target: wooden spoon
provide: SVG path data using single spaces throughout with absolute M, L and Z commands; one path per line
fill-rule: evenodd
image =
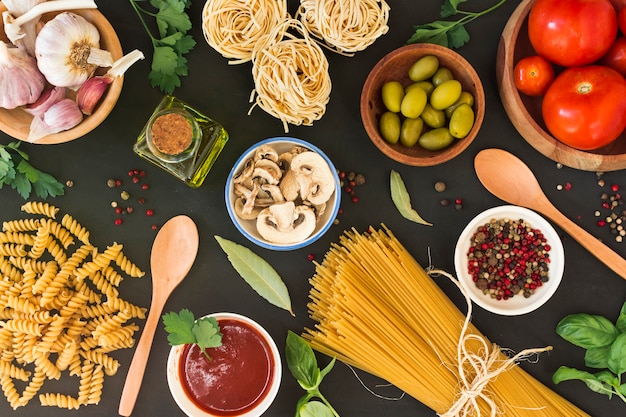
M 198 231 L 194 222 L 187 216 L 179 215 L 166 222 L 158 233 L 152 247 L 150 264 L 152 277 L 152 298 L 150 310 L 140 339 L 130 366 L 123 390 L 118 413 L 122 416 L 130 416 L 134 407 L 140 388 L 155 332 L 163 308 L 169 296 L 190 270 L 197 255 L 199 243 Z
M 536 178 L 526 164 L 515 156 L 503 150 L 497 149 L 487 149 L 478 153 L 474 162 L 476 172 L 479 179 L 486 189 L 499 198 L 507 202 L 534 210 L 552 219 L 555 223 L 618 275 L 626 279 L 626 260 L 608 247 L 595 237 L 570 220 L 551 203 L 543 192 Z

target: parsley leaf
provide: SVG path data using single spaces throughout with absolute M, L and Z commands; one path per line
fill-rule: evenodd
M 190 18 L 186 11 L 191 4 L 191 0 L 150 0 L 150 5 L 157 11 L 148 11 L 137 4 L 142 0 L 129 0 L 139 18 L 153 45 L 153 54 L 151 70 L 148 76 L 152 86 L 157 87 L 164 93 L 170 94 L 181 85 L 180 77 L 188 74 L 187 60 L 184 55 L 190 52 L 197 43 L 192 36 L 186 33 L 193 27 Z M 147 25 L 143 15 L 155 17 L 158 33 L 158 37 L 154 35 Z
M 187 309 L 182 309 L 179 313 L 171 312 L 165 314 L 161 317 L 166 331 L 169 333 L 167 339 L 170 345 L 174 346 L 184 344 L 197 344 L 207 358 L 211 359 L 205 349 L 209 348 L 221 346 L 222 340 L 222 335 L 217 320 L 213 317 L 204 317 L 196 320 L 193 313 Z
M 503 4 L 507 0 L 501 0 L 493 6 L 480 12 L 470 12 L 459 9 L 459 5 L 468 0 L 445 0 L 440 10 L 440 17 L 443 19 L 457 15 L 463 15 L 457 20 L 438 20 L 428 23 L 414 26 L 415 31 L 407 42 L 408 44 L 415 43 L 432 43 L 451 48 L 459 48 L 464 45 L 471 39 L 464 25 L 494 10 Z
M 50 174 L 40 171 L 28 162 L 29 157 L 26 153 L 18 149 L 20 142 L 12 142 L 7 145 L 0 145 L 0 190 L 4 185 L 8 185 L 13 189 L 17 191 L 25 200 L 29 198 L 33 189 L 37 196 L 43 199 L 58 196 L 64 194 L 64 186 L 55 178 Z

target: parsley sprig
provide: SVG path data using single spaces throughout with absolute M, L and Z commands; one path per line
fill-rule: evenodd
M 207 348 L 219 347 L 222 343 L 222 335 L 217 320 L 213 317 L 204 317 L 196 320 L 193 313 L 187 309 L 182 309 L 179 313 L 171 312 L 164 314 L 162 319 L 165 326 L 165 330 L 169 333 L 167 338 L 170 345 L 174 346 L 184 344 L 196 344 L 201 350 L 208 360 L 212 360 L 206 351 Z
M 25 200 L 28 199 L 33 189 L 39 198 L 46 199 L 48 196 L 53 197 L 64 194 L 64 186 L 51 175 L 37 169 L 28 162 L 29 156 L 24 152 L 18 149 L 21 142 L 12 142 L 7 145 L 0 145 L 0 190 L 5 184 L 10 186 L 18 192 Z
M 188 75 L 187 59 L 184 55 L 191 51 L 196 44 L 192 36 L 187 33 L 192 27 L 190 17 L 185 11 L 191 4 L 191 0 L 148 0 L 155 11 L 150 11 L 139 6 L 139 2 L 146 2 L 146 0 L 129 0 L 139 18 L 153 45 L 154 50 L 149 78 L 153 87 L 159 87 L 162 92 L 170 94 L 181 85 L 180 77 Z M 158 36 L 153 35 L 143 16 L 149 16 L 155 18 L 158 31 Z
M 496 5 L 479 12 L 470 12 L 459 9 L 459 5 L 468 0 L 445 0 L 440 11 L 440 18 L 445 19 L 457 15 L 463 16 L 456 20 L 437 20 L 430 23 L 414 26 L 415 32 L 406 43 L 432 43 L 451 48 L 458 48 L 462 46 L 470 40 L 470 36 L 464 26 L 479 17 L 484 15 L 500 7 L 507 0 L 500 0 Z

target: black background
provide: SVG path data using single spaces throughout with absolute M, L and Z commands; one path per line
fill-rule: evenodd
M 480 211 L 504 203 L 482 188 L 473 170 L 473 158 L 480 149 L 495 147 L 509 150 L 530 165 L 547 195 L 561 211 L 624 256 L 626 243 L 616 243 L 606 229 L 597 228 L 594 211 L 600 208 L 600 189 L 595 173 L 562 168 L 533 149 L 512 127 L 498 96 L 495 68 L 498 39 L 518 1 L 509 0 L 497 10 L 476 20 L 467 27 L 472 40 L 458 51 L 473 65 L 483 81 L 486 95 L 486 117 L 477 139 L 460 157 L 439 166 L 425 168 L 404 166 L 386 157 L 370 142 L 362 126 L 359 110 L 360 91 L 369 70 L 387 53 L 403 45 L 413 32 L 413 25 L 438 19 L 441 1 L 390 0 L 389 32 L 367 49 L 351 58 L 327 52 L 333 88 L 325 116 L 311 127 L 290 127 L 289 135 L 312 142 L 322 149 L 341 170 L 364 173 L 367 182 L 356 189 L 360 200 L 355 204 L 344 198 L 339 223 L 313 245 L 293 252 L 274 252 L 256 247 L 239 234 L 228 218 L 223 197 L 224 184 L 231 166 L 243 151 L 259 140 L 284 134 L 282 123 L 257 108 L 248 116 L 250 92 L 253 88 L 250 64 L 233 65 L 206 44 L 201 31 L 201 12 L 204 2 L 194 1 L 190 10 L 197 47 L 189 54 L 189 74 L 174 94 L 224 124 L 231 138 L 202 187 L 194 190 L 139 158 L 132 150 L 135 139 L 163 94 L 147 80 L 153 48 L 128 1 L 99 1 L 99 8 L 117 30 L 125 52 L 138 48 L 148 57 L 128 70 L 120 99 L 112 113 L 97 129 L 81 139 L 58 145 L 22 145 L 34 165 L 64 181 L 75 182 L 62 197 L 48 200 L 91 231 L 92 241 L 99 249 L 120 241 L 128 257 L 147 271 L 154 232 L 150 227 L 178 214 L 187 214 L 197 223 L 200 234 L 200 251 L 191 272 L 170 298 L 165 311 L 188 308 L 198 315 L 222 311 L 237 312 L 257 320 L 271 333 L 284 355 L 284 341 L 288 330 L 299 332 L 310 323 L 306 308 L 310 279 L 315 267 L 306 257 L 312 253 L 319 261 L 344 229 L 354 227 L 359 230 L 385 223 L 423 266 L 431 264 L 454 273 L 453 254 L 457 237 L 467 223 Z M 554 297 L 536 312 L 516 317 L 501 317 L 475 307 L 472 322 L 493 342 L 516 351 L 531 347 L 554 346 L 553 352 L 542 354 L 537 362 L 520 364 L 531 374 L 594 417 L 624 416 L 626 404 L 591 392 L 580 382 L 551 383 L 551 374 L 561 365 L 583 367 L 583 352 L 556 336 L 555 324 L 568 313 L 587 312 L 615 319 L 626 297 L 626 283 L 555 226 L 562 236 L 566 260 L 564 279 Z M 359 371 L 362 382 L 378 394 L 400 400 L 380 399 L 366 390 L 348 367 L 338 363 L 320 387 L 341 416 L 432 416 L 436 413 L 392 387 L 380 387 L 385 382 Z M 212 236 L 217 235 L 244 244 L 273 265 L 289 288 L 296 317 L 271 305 L 257 295 L 234 270 Z M 164 366 L 169 349 L 162 325 L 158 326 L 142 389 L 134 410 L 134 416 L 184 416 L 169 394 Z M 117 416 L 120 395 L 133 350 L 116 352 L 122 366 L 116 376 L 107 377 L 101 404 L 71 411 L 40 407 L 36 399 L 14 412 L 5 401 L 0 401 L 0 415 Z M 389 171 L 398 170 L 408 187 L 414 208 L 435 226 L 427 227 L 404 220 L 389 197 Z M 122 225 L 116 226 L 111 201 L 120 201 L 119 190 L 106 187 L 108 178 L 121 178 L 133 201 L 141 194 L 156 214 L 148 218 L 138 204 Z M 291 416 L 302 391 L 285 366 L 279 395 L 265 416 Z M 151 283 L 149 273 L 143 279 L 123 281 L 120 296 L 139 305 L 150 306 Z M 19 208 L 25 201 L 7 186 L 0 191 L 0 220 L 5 221 L 24 217 Z M 143 191 L 129 181 L 127 170 L 144 169 L 149 190 Z M 442 280 L 441 287 L 464 312 L 463 301 L 455 287 Z M 605 182 L 626 185 L 626 176 L 621 171 L 604 174 Z M 473 11 L 485 9 L 496 1 L 476 0 L 460 6 Z M 441 198 L 464 200 L 462 209 L 440 206 Z M 445 193 L 437 193 L 432 186 L 438 180 L 448 184 Z M 556 186 L 570 182 L 571 191 L 559 191 Z M 7 144 L 13 139 L 0 133 L 0 143 Z M 329 358 L 318 355 L 322 366 Z M 291 11 L 299 3 L 289 0 Z

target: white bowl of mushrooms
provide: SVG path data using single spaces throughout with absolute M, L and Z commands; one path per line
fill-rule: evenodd
M 236 162 L 228 177 L 225 190 L 226 205 L 230 217 L 237 229 L 250 241 L 264 248 L 275 250 L 295 250 L 309 245 L 321 237 L 331 226 L 338 212 L 340 203 L 340 181 L 335 167 L 329 158 L 317 147 L 303 140 L 289 137 L 276 137 L 263 140 L 246 150 Z

